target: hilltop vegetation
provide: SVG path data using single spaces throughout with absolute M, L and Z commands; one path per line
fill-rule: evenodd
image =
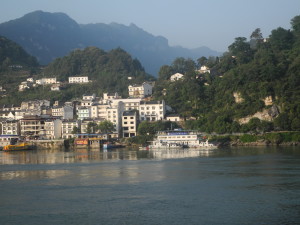
M 4 37 L 0 36 L 0 84 L 3 88 L 7 90 L 5 94 L 12 95 L 17 91 L 17 84 L 29 76 L 36 74 L 39 70 L 39 65 L 36 58 L 30 55 L 20 46 L 14 42 Z M 10 104 L 10 103 L 7 99 L 3 102 Z
M 179 58 L 174 61 L 172 65 L 164 65 L 160 70 L 155 94 L 158 99 L 164 98 L 176 111 L 185 117 L 193 117 L 197 120 L 186 122 L 186 128 L 197 129 L 208 132 L 228 133 L 233 132 L 261 132 L 273 130 L 300 130 L 300 24 L 300 15 L 291 20 L 292 30 L 286 30 L 280 27 L 272 31 L 270 36 L 266 39 L 263 38 L 259 28 L 252 33 L 249 41 L 244 37 L 238 37 L 228 48 L 228 52 L 219 58 L 213 58 L 207 59 L 203 57 L 198 59 L 197 63 L 190 59 Z M 273 115 L 272 121 L 268 121 L 252 118 L 247 124 L 240 124 L 239 119 L 252 115 L 264 109 L 268 110 L 272 107 L 265 104 L 264 100 L 268 97 L 272 100 L 273 109 L 278 109 L 279 115 Z M 211 74 L 207 73 L 199 77 L 195 71 L 201 65 L 208 65 L 211 69 Z M 169 81 L 170 75 L 177 72 L 185 73 L 184 79 L 174 82 Z M 240 97 L 240 102 L 235 98 L 235 94 Z
M 89 47 L 82 50 L 76 50 L 72 52 L 67 56 L 60 58 L 58 58 L 48 65 L 44 70 L 45 76 L 54 76 L 61 81 L 68 81 L 68 76 L 88 76 L 93 82 L 88 86 L 88 91 L 92 93 L 96 93 L 100 95 L 104 92 L 117 92 L 125 97 L 128 96 L 128 85 L 130 84 L 141 83 L 148 80 L 153 80 L 155 78 L 145 73 L 144 69 L 141 64 L 137 59 L 133 59 L 129 54 L 120 48 L 114 49 L 108 52 L 107 52 L 95 47 Z
M 89 47 L 82 50 L 75 50 L 67 56 L 56 59 L 51 63 L 33 76 L 37 79 L 48 77 L 56 77 L 58 81 L 61 81 L 63 85 L 63 90 L 58 92 L 50 91 L 50 87 L 49 85 L 32 88 L 18 93 L 18 86 L 21 81 L 25 81 L 29 76 L 34 75 L 28 71 L 18 71 L 18 74 L 11 74 L 11 84 L 9 89 L 11 94 L 9 94 L 5 97 L 0 99 L 0 104 L 20 104 L 23 100 L 42 99 L 47 99 L 53 102 L 56 100 L 63 101 L 69 101 L 76 98 L 81 98 L 83 94 L 91 94 L 95 93 L 98 96 L 102 96 L 103 92 L 117 92 L 124 97 L 128 97 L 128 85 L 148 81 L 154 80 L 154 77 L 146 74 L 142 66 L 138 60 L 133 58 L 126 52 L 119 48 L 107 52 L 95 47 Z M 91 82 L 86 84 L 68 84 L 68 76 L 88 76 Z M 4 82 L 6 88 L 8 84 Z

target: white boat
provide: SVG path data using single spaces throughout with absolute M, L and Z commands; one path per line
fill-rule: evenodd
M 209 142 L 207 138 L 205 137 L 200 133 L 196 131 L 161 131 L 157 133 L 156 137 L 149 146 L 149 149 L 180 149 L 187 148 L 208 149 L 214 149 L 218 146 L 214 144 Z

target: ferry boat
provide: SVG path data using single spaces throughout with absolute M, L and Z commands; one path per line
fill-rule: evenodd
M 196 131 L 184 131 L 180 130 L 178 131 L 159 131 L 156 136 L 155 140 L 149 145 L 149 149 L 179 149 L 188 148 L 209 149 L 214 149 L 218 146 L 212 143 L 209 143 L 208 139 L 204 137 L 203 136 L 202 134 Z

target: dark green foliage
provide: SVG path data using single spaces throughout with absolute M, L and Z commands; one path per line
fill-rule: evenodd
M 95 94 L 100 97 L 105 92 L 117 92 L 124 97 L 128 97 L 128 85 L 133 84 L 140 84 L 145 81 L 151 81 L 155 79 L 146 73 L 138 60 L 133 58 L 123 50 L 119 48 L 106 52 L 95 47 L 90 47 L 83 50 L 76 50 L 72 52 L 67 56 L 62 58 L 58 58 L 48 65 L 39 75 L 35 75 L 35 78 L 52 77 L 56 77 L 58 81 L 65 83 L 62 90 L 58 92 L 50 91 L 50 86 L 47 86 L 32 88 L 23 92 L 17 92 L 17 86 L 21 81 L 25 81 L 30 76 L 28 71 L 26 76 L 8 76 L 14 72 L 5 72 L 6 77 L 2 78 L 3 83 L 7 84 L 11 83 L 11 88 L 9 89 L 13 94 L 8 97 L 0 99 L 0 104 L 20 104 L 23 100 L 42 99 L 46 99 L 52 101 L 58 100 L 62 102 L 82 97 L 83 94 Z M 68 84 L 68 76 L 88 76 L 92 82 L 85 84 Z M 130 80 L 127 78 L 129 77 L 133 78 Z
M 300 27 L 300 15 L 291 20 L 293 30 L 286 30 L 282 28 L 278 28 L 272 31 L 268 39 L 264 40 L 259 27 L 252 33 L 250 43 L 243 37 L 239 37 L 228 47 L 229 51 L 209 65 L 212 73 L 196 75 L 186 68 L 192 68 L 192 64 L 183 58 L 176 59 L 171 66 L 165 66 L 161 68 L 159 79 L 161 81 L 155 89 L 155 97 L 159 99 L 164 98 L 173 109 L 186 118 L 193 117 L 197 120 L 185 122 L 186 128 L 209 132 L 215 132 L 219 134 L 241 132 L 262 133 L 274 130 L 300 130 Z M 241 118 L 251 116 L 268 108 L 263 100 L 271 95 L 274 104 L 281 110 L 279 116 L 275 115 L 272 122 L 262 121 L 254 117 L 249 123 L 241 125 L 237 121 Z M 180 72 L 185 75 L 184 79 L 174 82 L 168 81 L 169 77 L 176 72 Z M 208 60 L 204 57 L 200 57 L 197 62 L 198 66 L 203 64 L 208 65 Z M 238 93 L 242 100 L 238 102 L 233 93 Z
M 90 92 L 97 93 L 99 89 L 102 92 L 117 92 L 125 97 L 128 95 L 128 84 L 141 83 L 146 80 L 154 80 L 154 78 L 146 74 L 138 59 L 133 59 L 130 55 L 120 48 L 106 52 L 95 47 L 89 47 L 83 50 L 75 50 L 65 57 L 57 59 L 47 66 L 44 71 L 45 75 L 48 76 L 55 74 L 58 79 L 66 82 L 69 76 L 88 76 L 93 82 L 90 89 Z M 128 81 L 128 77 L 133 78 Z
M 27 68 L 33 67 L 37 67 L 38 65 L 37 61 L 35 57 L 31 56 L 20 46 L 14 42 L 2 36 L 0 36 L 0 72 L 2 71 L 6 71 L 17 66 L 21 66 Z
M 241 136 L 240 135 L 239 140 L 244 143 L 252 142 L 256 142 L 258 140 L 258 136 L 255 135 L 245 134 Z

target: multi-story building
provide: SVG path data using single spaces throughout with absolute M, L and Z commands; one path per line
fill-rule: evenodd
M 88 76 L 84 76 L 80 77 L 69 77 L 69 83 L 88 83 L 89 81 Z
M 43 79 L 36 80 L 36 84 L 41 85 L 54 84 L 58 83 L 57 82 L 56 78 L 41 78 Z
M 99 119 L 103 119 L 103 120 L 107 118 L 107 108 L 108 108 L 111 106 L 107 104 L 94 103 L 91 107 L 91 118 L 96 119 L 96 118 Z
M 81 121 L 79 120 L 63 120 L 62 123 L 62 131 L 61 135 L 63 139 L 73 138 L 74 137 L 73 130 L 74 132 L 74 127 L 77 127 L 75 128 L 80 129 L 81 123 Z
M 108 100 L 117 99 L 121 99 L 121 95 L 120 97 L 117 92 L 115 93 L 103 93 L 103 100 L 107 101 Z
M 73 119 L 74 115 L 74 113 L 73 106 L 67 105 L 63 105 L 65 106 L 54 106 L 52 109 L 52 116 L 57 117 L 61 117 L 63 119 Z
M 96 97 L 96 95 L 94 94 L 90 95 L 83 95 L 83 98 L 81 99 L 85 100 L 94 101 Z
M 87 107 L 79 107 L 77 111 L 78 119 L 80 120 L 87 119 L 91 118 L 91 109 Z
M 139 111 L 139 117 L 141 121 L 154 121 L 163 120 L 165 115 L 166 111 L 165 101 L 163 100 L 161 101 L 142 101 L 140 102 Z
M 62 120 L 58 119 L 49 119 L 45 121 L 45 130 L 46 134 L 45 135 L 46 139 L 57 139 L 61 138 L 62 134 Z
M 130 85 L 128 86 L 129 94 L 130 97 L 139 98 L 144 98 L 144 97 L 152 95 L 152 85 L 146 82 L 142 83 L 144 84 L 138 85 Z
M 0 122 L 2 129 L 2 130 L 1 134 L 4 135 L 20 135 L 20 125 L 18 120 L 4 120 Z
M 137 135 L 138 116 L 138 115 L 137 111 L 124 111 L 122 117 L 122 131 L 123 135 L 122 136 L 126 138 L 127 137 L 133 137 Z
M 140 103 L 142 99 L 140 98 L 129 98 L 127 99 L 114 99 L 110 102 L 112 102 L 112 105 L 116 105 L 120 103 L 118 102 L 123 102 L 124 104 L 124 110 L 126 111 L 135 110 L 139 110 Z
M 25 116 L 24 118 L 20 119 L 20 126 L 21 132 L 20 132 L 22 136 L 35 136 L 39 137 L 44 135 L 45 129 L 45 119 L 41 117 L 37 116 Z
M 21 103 L 21 111 L 22 109 L 27 110 L 34 110 L 41 109 L 41 107 L 46 106 L 50 107 L 50 101 L 46 100 L 34 100 L 32 101 L 25 101 Z
M 117 104 L 113 104 L 105 110 L 107 111 L 107 116 L 106 120 L 107 120 L 113 123 L 115 127 L 115 130 L 117 134 L 121 135 L 121 128 L 122 114 L 124 110 L 124 103 L 121 101 L 120 100 Z

